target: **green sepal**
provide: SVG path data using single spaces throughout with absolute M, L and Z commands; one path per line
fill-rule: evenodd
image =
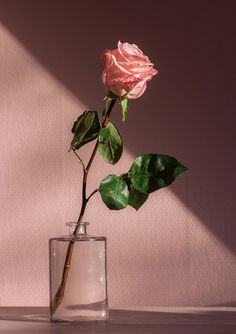
M 110 91 L 108 91 L 108 92 L 105 98 L 104 97 L 105 103 L 105 109 L 103 111 L 103 116 L 105 116 L 109 108 L 110 104 L 112 100 L 116 100 L 117 99 L 117 95 Z
M 114 164 L 118 162 L 122 154 L 123 150 L 123 144 L 122 139 L 117 129 L 112 122 L 108 122 L 108 124 L 106 128 L 101 128 L 99 132 L 99 144 L 98 148 L 99 152 L 104 159 L 106 161 L 111 164 Z
M 146 193 L 148 194 L 161 188 L 165 187 L 169 185 L 187 169 L 185 166 L 180 163 L 173 157 L 167 155 L 157 154 L 145 154 L 136 158 L 128 173 L 128 177 L 130 180 L 134 188 L 142 193 Z
M 127 114 L 129 101 L 128 98 L 124 97 L 122 97 L 120 98 L 120 102 L 122 113 L 122 122 L 125 122 Z
M 129 193 L 128 186 L 124 179 L 121 177 L 114 175 L 109 175 L 104 179 L 103 179 L 100 185 L 99 190 L 102 199 L 105 204 L 109 209 L 114 210 L 120 210 L 126 208 L 128 204 Z
M 80 115 L 76 121 L 75 121 L 71 131 L 74 135 L 73 139 L 71 143 L 71 147 L 72 149 L 77 150 L 84 145 L 93 140 L 97 138 L 99 133 L 100 127 L 99 117 L 97 111 L 85 111 L 81 116 Z

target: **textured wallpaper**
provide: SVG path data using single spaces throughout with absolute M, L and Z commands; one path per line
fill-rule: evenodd
M 89 189 L 93 190 L 101 179 L 109 173 L 121 173 L 127 170 L 136 156 L 146 151 L 172 154 L 189 167 L 189 171 L 171 187 L 152 194 L 149 201 L 137 212 L 131 208 L 117 212 L 109 211 L 103 204 L 98 194 L 92 198 L 85 219 L 90 222 L 89 233 L 97 235 L 105 235 L 108 239 L 108 292 L 111 305 L 163 306 L 174 305 L 233 305 L 236 299 L 235 216 L 234 192 L 235 148 L 233 139 L 235 119 L 232 107 L 232 78 L 230 68 L 230 18 L 225 13 L 225 32 L 216 44 L 215 33 L 217 10 L 211 18 L 202 17 L 196 2 L 192 2 L 199 10 L 194 12 L 187 4 L 184 9 L 190 15 L 181 21 L 175 12 L 170 11 L 170 26 L 164 19 L 148 21 L 146 11 L 146 36 L 143 29 L 133 34 L 115 29 L 112 36 L 107 29 L 101 12 L 99 18 L 102 23 L 94 39 L 94 28 L 88 28 L 86 38 L 79 33 L 81 24 L 73 13 L 78 3 L 72 1 L 71 16 L 61 25 L 66 2 L 62 1 L 55 16 L 50 6 L 46 14 L 38 1 L 38 10 L 29 7 L 13 9 L 10 4 L 1 5 L 0 46 L 0 130 L 1 150 L 0 179 L 1 188 L 0 197 L 0 305 L 48 305 L 48 238 L 66 234 L 65 222 L 76 220 L 79 212 L 81 176 L 81 170 L 77 160 L 68 150 L 71 139 L 70 129 L 75 119 L 87 108 L 102 108 L 104 92 L 100 77 L 103 65 L 99 57 L 105 47 L 113 48 L 119 38 L 133 42 L 139 43 L 160 70 L 159 78 L 153 79 L 145 96 L 131 104 L 126 124 L 121 125 L 118 108 L 114 117 L 124 138 L 125 150 L 121 163 L 116 166 L 107 166 L 98 155 L 91 171 Z M 88 160 L 93 144 L 81 150 L 83 157 Z M 148 29 L 157 29 L 158 33 L 153 44 L 153 36 Z M 167 13 L 169 9 L 159 3 L 161 14 Z M 78 15 L 82 18 L 87 8 L 85 4 Z M 40 30 L 40 20 L 45 20 L 45 25 Z M 200 32 L 197 24 L 200 20 L 203 24 Z M 93 39 L 93 45 L 87 45 Z

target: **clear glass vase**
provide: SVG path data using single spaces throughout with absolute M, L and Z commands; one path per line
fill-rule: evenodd
M 50 320 L 54 322 L 59 321 L 80 322 L 81 321 L 105 321 L 108 317 L 107 279 L 106 241 L 106 237 L 88 235 L 86 232 L 87 222 L 80 223 L 67 223 L 70 229 L 69 235 L 50 239 L 49 244 L 50 283 Z M 73 233 L 78 224 L 76 236 Z

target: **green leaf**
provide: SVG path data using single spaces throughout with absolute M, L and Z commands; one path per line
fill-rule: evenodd
M 175 179 L 188 169 L 181 164 L 173 157 L 167 155 L 157 154 L 144 154 L 136 159 L 132 165 L 128 173 L 128 178 L 130 179 L 134 189 L 144 193 L 148 194 L 154 191 L 167 186 L 172 183 Z
M 137 190 L 131 185 L 130 189 L 129 190 L 129 197 L 128 204 L 137 210 L 145 203 L 148 198 L 148 194 L 147 193 L 143 193 Z
M 113 210 L 117 210 L 124 209 L 128 204 L 129 193 L 128 186 L 124 179 L 121 177 L 114 175 L 108 175 L 101 183 L 99 189 L 99 191 L 103 201 L 109 209 Z
M 77 150 L 84 145 L 93 140 L 97 138 L 99 133 L 100 128 L 100 124 L 98 115 L 97 111 L 85 111 L 82 115 L 78 117 L 77 121 L 75 121 L 71 131 L 74 135 L 73 139 L 71 143 L 71 148 Z
M 129 101 L 128 98 L 124 97 L 121 97 L 120 102 L 121 107 L 122 111 L 122 122 L 125 122 L 127 114 L 128 109 L 128 105 Z
M 121 137 L 116 127 L 110 122 L 108 122 L 108 124 L 106 128 L 101 128 L 99 132 L 99 145 L 98 149 L 104 160 L 111 164 L 114 164 L 118 162 L 122 154 L 123 150 L 123 145 Z

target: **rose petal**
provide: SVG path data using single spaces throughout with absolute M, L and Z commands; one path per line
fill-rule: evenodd
M 147 84 L 146 86 L 146 81 L 144 80 L 142 81 L 141 81 L 127 94 L 127 98 L 130 99 L 135 99 L 139 97 L 145 92 L 146 88 Z

